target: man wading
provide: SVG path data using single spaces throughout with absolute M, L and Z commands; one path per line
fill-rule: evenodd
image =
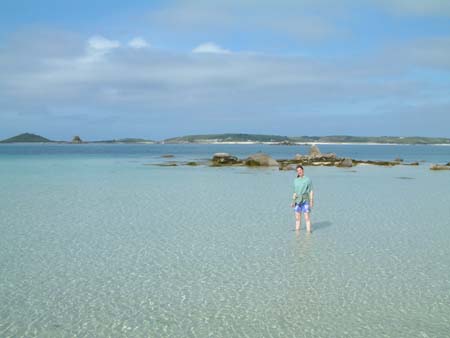
M 306 226 L 307 232 L 312 233 L 310 217 L 310 211 L 312 210 L 314 202 L 314 196 L 312 182 L 310 178 L 304 176 L 304 170 L 301 165 L 297 165 L 296 169 L 297 173 L 297 177 L 294 181 L 294 191 L 292 205 L 290 206 L 294 207 L 296 221 L 296 230 L 299 231 L 301 224 L 301 218 L 302 212 L 305 216 Z

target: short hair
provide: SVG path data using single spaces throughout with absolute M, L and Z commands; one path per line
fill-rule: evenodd
M 303 166 L 302 165 L 298 165 L 297 164 L 296 169 L 301 168 L 303 171 Z

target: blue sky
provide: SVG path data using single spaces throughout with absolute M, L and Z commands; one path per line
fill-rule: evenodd
M 0 2 L 0 139 L 24 132 L 33 132 L 54 139 L 69 139 L 76 134 L 85 139 L 136 137 L 159 139 L 182 135 L 233 132 L 289 135 L 360 135 L 435 136 L 450 137 L 450 1 L 356 0 L 329 1 L 323 0 L 269 1 L 265 0 L 193 1 L 105 1 L 8 0 Z

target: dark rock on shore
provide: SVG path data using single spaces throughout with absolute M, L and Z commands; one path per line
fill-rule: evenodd
M 437 164 L 431 165 L 430 170 L 450 170 L 450 164 L 448 163 L 445 165 L 439 165 Z
M 252 159 L 246 159 L 244 162 L 244 163 L 246 166 L 255 167 L 259 167 L 260 165 L 260 163 L 259 162 Z
M 309 154 L 307 155 L 296 154 L 293 160 L 288 162 L 293 163 L 304 165 L 319 166 L 333 166 L 342 160 L 337 157 L 335 153 L 321 153 L 317 145 L 312 145 L 310 149 Z M 287 160 L 282 160 L 285 161 Z
M 173 167 L 178 166 L 178 164 L 174 162 L 169 162 L 165 163 L 151 163 L 143 164 L 147 166 L 151 166 L 168 167 Z
M 344 159 L 337 164 L 338 167 L 343 167 L 348 168 L 353 167 L 353 162 L 351 158 L 346 158 Z
M 295 170 L 295 167 L 291 164 L 287 164 L 283 162 L 279 162 L 280 166 L 279 164 L 279 170 L 286 171 Z
M 392 161 L 382 161 L 364 160 L 353 160 L 353 163 L 356 164 L 368 164 L 375 165 L 386 166 L 390 167 L 395 166 L 400 164 L 400 162 Z
M 241 163 L 237 157 L 229 154 L 227 153 L 215 153 L 213 156 L 212 161 L 214 166 L 215 165 L 219 166 L 222 165 L 230 165 L 237 164 Z
M 342 160 L 333 153 L 328 153 L 330 154 L 323 154 L 315 156 L 305 155 L 301 155 L 297 154 L 294 158 L 293 160 L 279 160 L 279 162 L 287 162 L 293 164 L 299 164 L 307 166 L 333 166 L 340 162 Z

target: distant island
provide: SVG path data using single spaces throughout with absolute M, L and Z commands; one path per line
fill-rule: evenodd
M 48 139 L 39 135 L 34 134 L 30 133 L 25 133 L 0 141 L 0 143 L 64 143 L 71 144 L 94 143 L 151 143 L 157 143 L 156 141 L 137 138 L 111 139 L 113 140 L 88 141 L 84 141 L 78 136 L 74 136 L 71 141 L 57 141 Z
M 91 143 L 99 143 L 114 144 L 118 143 L 133 144 L 151 144 L 155 143 L 166 144 L 184 144 L 188 143 L 207 144 L 225 144 L 234 143 L 243 144 L 262 143 L 282 145 L 310 144 L 315 143 L 319 144 L 323 143 L 354 144 L 408 144 L 415 145 L 450 144 L 450 138 L 422 137 L 406 137 L 384 136 L 373 137 L 353 136 L 340 135 L 330 136 L 304 136 L 292 137 L 275 135 L 253 134 L 234 133 L 216 134 L 192 135 L 170 138 L 159 141 L 150 140 L 139 138 L 128 138 L 105 140 L 86 141 L 77 136 L 73 137 L 71 141 L 56 141 L 48 139 L 39 135 L 28 133 L 25 133 L 0 141 L 0 143 L 66 143 L 70 144 Z
M 39 135 L 37 135 L 29 133 L 24 133 L 19 135 L 0 141 L 0 143 L 48 143 L 55 142 Z
M 256 142 L 285 142 L 290 141 L 290 138 L 286 136 L 271 135 L 255 134 L 208 134 L 206 135 L 194 135 L 184 136 L 166 139 L 162 142 L 167 143 L 216 143 L 239 142 L 249 142 L 247 143 Z
M 194 135 L 178 137 L 166 139 L 161 142 L 174 144 L 183 143 L 270 143 L 284 145 L 290 145 L 308 143 L 365 143 L 388 144 L 450 144 L 450 138 L 412 137 L 402 137 L 386 136 L 372 137 L 350 136 L 343 135 L 329 136 L 307 136 L 291 137 L 275 135 L 241 134 L 208 134 L 206 135 Z
M 122 139 L 103 140 L 97 141 L 92 141 L 89 143 L 146 143 L 150 144 L 157 143 L 157 141 L 144 139 L 140 138 L 124 138 Z

